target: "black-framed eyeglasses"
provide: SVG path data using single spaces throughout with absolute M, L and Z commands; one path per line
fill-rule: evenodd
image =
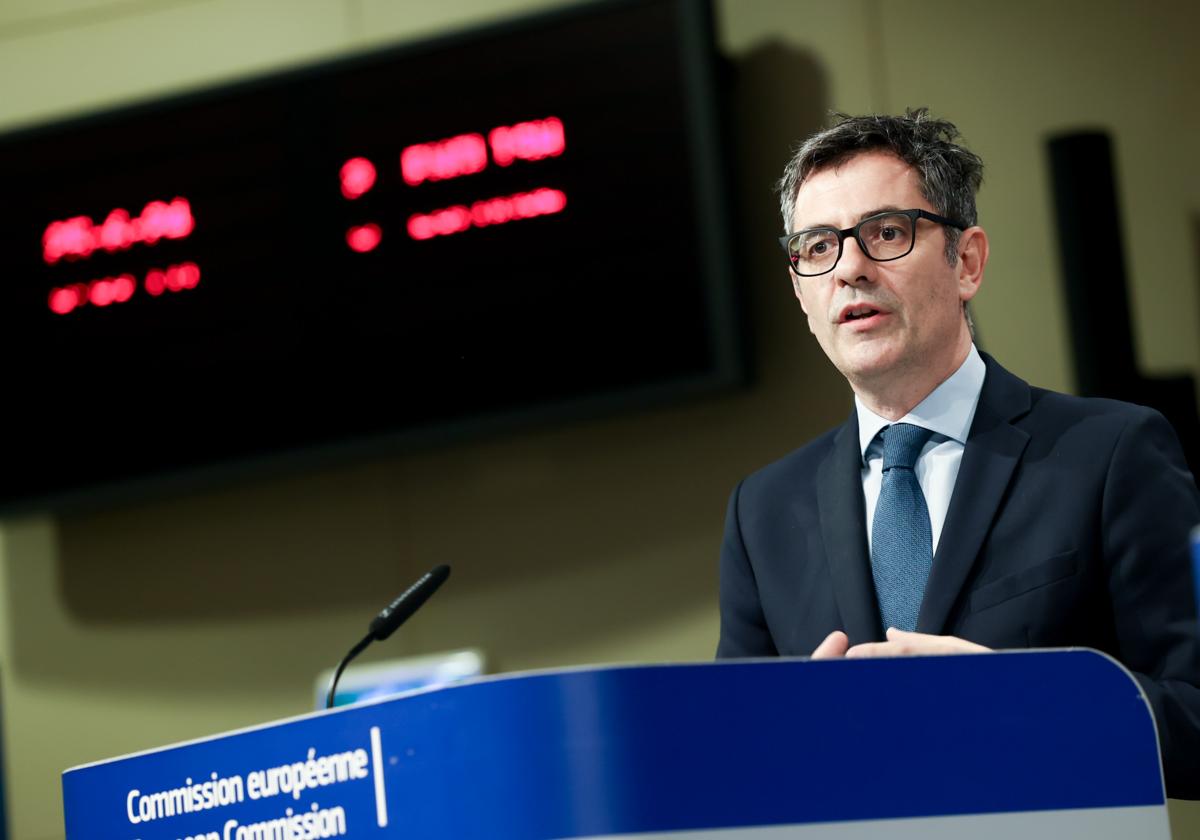
M 827 273 L 834 268 L 842 255 L 844 240 L 853 235 L 864 253 L 873 260 L 882 262 L 898 259 L 910 253 L 914 249 L 918 219 L 924 219 L 964 231 L 969 226 L 921 209 L 910 209 L 884 212 L 865 218 L 853 227 L 841 230 L 830 227 L 816 227 L 783 236 L 779 239 L 793 271 L 799 276 L 815 276 Z

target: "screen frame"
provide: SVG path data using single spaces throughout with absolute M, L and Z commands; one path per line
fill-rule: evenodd
M 689 145 L 687 155 L 696 198 L 693 220 L 679 219 L 681 225 L 691 222 L 700 233 L 704 269 L 701 281 L 714 362 L 705 373 L 648 385 L 628 386 L 553 402 L 539 402 L 413 428 L 401 428 L 379 434 L 311 443 L 280 452 L 236 457 L 208 464 L 92 484 L 0 502 L 0 516 L 91 511 L 140 502 L 166 494 L 177 495 L 214 490 L 235 484 L 343 467 L 353 463 L 571 422 L 657 408 L 730 390 L 747 382 L 742 303 L 735 281 L 733 232 L 725 140 L 724 103 L 711 0 L 650 0 L 672 9 L 676 22 Z M 420 40 L 394 44 L 229 82 L 19 129 L 0 135 L 0 154 L 12 145 L 34 142 L 40 137 L 119 122 L 130 117 L 154 114 L 166 107 L 184 107 L 283 83 L 298 83 L 396 58 L 408 58 L 467 46 L 478 40 L 525 32 L 550 24 L 646 6 L 646 0 L 597 0 L 468 28 Z

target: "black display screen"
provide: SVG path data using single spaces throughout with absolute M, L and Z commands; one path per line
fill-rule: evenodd
M 0 507 L 38 505 L 91 490 L 355 441 L 395 441 L 440 428 L 482 426 L 498 417 L 541 416 L 569 406 L 640 402 L 730 384 L 739 377 L 720 181 L 709 11 L 706 3 L 665 1 L 601 4 L 12 135 L 0 140 L 0 246 L 7 268 L 0 294 L 0 333 L 6 368 L 6 466 L 0 473 Z

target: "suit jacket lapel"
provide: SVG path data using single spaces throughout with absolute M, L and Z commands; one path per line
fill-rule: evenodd
M 932 565 L 916 627 L 918 632 L 944 634 L 950 612 L 967 578 L 1029 439 L 1029 434 L 1010 424 L 1012 420 L 1028 411 L 1031 403 L 1030 387 L 1002 368 L 992 359 L 984 354 L 987 372 L 951 499 L 938 548 Z
M 835 437 L 833 447 L 818 468 L 818 503 L 821 532 L 839 610 L 851 644 L 879 640 L 882 636 L 879 613 L 870 566 L 864 522 L 865 514 L 861 476 L 862 460 L 858 437 L 857 417 L 853 414 Z

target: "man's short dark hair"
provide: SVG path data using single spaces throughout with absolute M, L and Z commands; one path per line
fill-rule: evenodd
M 957 127 L 949 121 L 932 118 L 927 108 L 907 109 L 904 116 L 875 115 L 853 116 L 835 112 L 833 125 L 811 136 L 800 145 L 787 165 L 778 184 L 785 232 L 790 232 L 797 193 L 803 182 L 817 171 L 837 166 L 860 153 L 880 150 L 890 152 L 917 170 L 921 192 L 939 214 L 969 226 L 977 224 L 975 196 L 981 184 L 983 163 L 980 157 L 953 141 L 960 136 Z M 958 230 L 945 226 L 947 261 L 953 265 L 957 260 Z

